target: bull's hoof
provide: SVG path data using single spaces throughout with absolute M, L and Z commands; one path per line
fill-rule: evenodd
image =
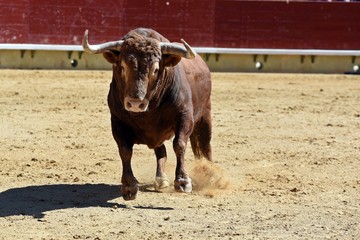
M 181 192 L 190 193 L 192 192 L 192 187 L 191 180 L 188 176 L 188 178 L 180 178 L 175 180 L 174 183 L 174 187 L 177 192 Z
M 169 180 L 166 176 L 164 177 L 156 177 L 155 179 L 154 186 L 156 191 L 160 191 L 160 190 L 165 188 L 169 186 L 170 184 Z
M 127 201 L 130 200 L 135 200 L 137 196 L 137 195 L 139 188 L 137 183 L 136 185 L 130 186 L 122 185 L 121 192 L 123 199 Z

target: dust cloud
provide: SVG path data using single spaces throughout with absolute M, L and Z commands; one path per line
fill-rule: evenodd
M 209 197 L 213 197 L 221 191 L 230 189 L 231 184 L 229 179 L 226 178 L 223 170 L 219 167 L 215 165 L 215 163 L 207 161 L 206 159 L 200 159 L 192 162 L 191 167 L 191 175 L 193 186 L 193 190 L 200 193 L 204 194 Z

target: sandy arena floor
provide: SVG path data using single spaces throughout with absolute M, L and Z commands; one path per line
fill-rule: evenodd
M 143 146 L 136 146 L 133 158 L 134 173 L 141 183 L 141 191 L 136 201 L 126 202 L 119 195 L 121 167 L 116 146 L 111 134 L 108 108 L 106 102 L 111 75 L 110 71 L 46 71 L 0 70 L 0 239 L 226 239 L 358 239 L 360 235 L 360 76 L 340 75 L 242 74 L 213 74 L 213 148 L 214 162 L 195 161 L 189 147 L 187 154 L 187 163 L 195 185 L 193 194 L 181 194 L 174 192 L 172 187 L 161 193 L 154 192 L 152 186 L 155 175 L 155 157 L 152 151 Z M 168 144 L 168 175 L 173 181 L 175 161 L 170 141 Z

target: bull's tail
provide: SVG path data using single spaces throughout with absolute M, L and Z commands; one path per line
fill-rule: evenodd
M 192 133 L 190 137 L 190 139 L 192 150 L 194 154 L 195 158 L 199 159 L 199 158 L 203 157 L 210 161 L 212 161 L 212 151 L 210 142 L 211 140 L 211 119 L 210 117 L 208 118 L 203 118 L 195 125 Z

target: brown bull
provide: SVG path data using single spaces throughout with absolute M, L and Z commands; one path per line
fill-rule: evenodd
M 177 159 L 174 186 L 175 190 L 181 192 L 192 192 L 191 180 L 186 170 L 184 159 L 185 152 L 189 136 L 194 154 L 197 158 L 204 156 L 208 161 L 212 159 L 210 142 L 211 138 L 211 104 L 210 100 L 211 86 L 211 77 L 208 67 L 183 39 L 182 44 L 172 43 L 154 30 L 141 28 L 131 31 L 120 40 L 96 45 L 88 45 L 88 31 L 84 33 L 83 46 L 84 50 L 89 53 L 103 53 L 104 58 L 113 65 L 113 75 L 108 96 L 108 104 L 110 109 L 112 130 L 113 136 L 118 146 L 123 168 L 121 192 L 124 200 L 135 200 L 138 190 L 138 182 L 132 173 L 131 162 L 134 144 L 146 144 L 149 148 L 154 149 L 157 161 L 155 185 L 156 189 L 160 189 L 169 186 L 169 181 L 164 170 L 167 157 L 164 141 L 174 137 L 173 146 Z

